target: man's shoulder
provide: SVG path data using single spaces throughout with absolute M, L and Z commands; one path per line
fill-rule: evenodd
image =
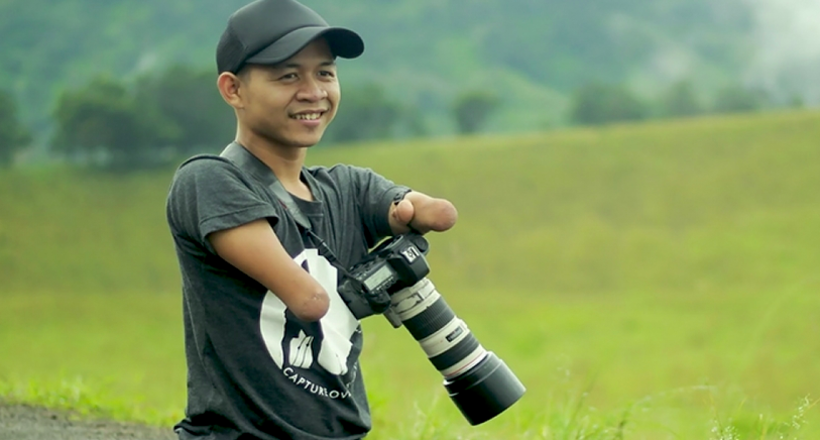
M 176 172 L 177 174 L 194 172 L 199 171 L 210 171 L 225 170 L 234 168 L 229 160 L 220 156 L 212 154 L 197 154 L 186 159 L 178 166 Z
M 227 159 L 214 155 L 198 155 L 190 158 L 181 163 L 175 171 L 170 184 L 170 198 L 177 194 L 187 199 L 194 193 L 228 192 L 235 188 L 246 188 L 251 189 L 255 188 L 253 181 L 245 176 L 243 172 Z
M 178 182 L 208 180 L 213 177 L 223 175 L 240 175 L 239 171 L 237 167 L 227 159 L 216 155 L 206 154 L 200 154 L 191 157 L 182 162 L 174 172 L 173 181 Z
M 364 176 L 370 175 L 375 173 L 372 169 L 349 164 L 339 163 L 331 166 L 312 166 L 306 167 L 307 172 L 312 176 L 320 181 L 325 180 L 331 180 L 338 183 L 343 183 Z

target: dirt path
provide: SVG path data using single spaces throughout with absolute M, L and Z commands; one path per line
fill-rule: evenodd
M 0 402 L 0 440 L 175 440 L 176 438 L 170 427 L 164 429 L 139 425 L 108 421 L 80 421 L 71 419 L 66 413 L 22 405 L 5 405 Z

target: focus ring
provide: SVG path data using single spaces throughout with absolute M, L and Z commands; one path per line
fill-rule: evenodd
M 417 342 L 431 335 L 442 328 L 455 318 L 455 314 L 445 301 L 441 295 L 429 308 L 409 319 L 402 322 Z

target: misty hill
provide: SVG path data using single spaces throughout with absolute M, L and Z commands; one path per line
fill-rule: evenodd
M 496 131 L 529 130 L 563 123 L 567 93 L 591 81 L 624 82 L 645 95 L 655 94 L 676 80 L 691 80 L 704 93 L 734 81 L 766 88 L 785 99 L 800 94 L 809 104 L 820 100 L 816 71 L 820 70 L 820 45 L 813 17 L 820 17 L 820 3 L 808 0 L 746 2 L 742 0 L 679 0 L 590 2 L 522 0 L 421 0 L 409 1 L 373 0 L 304 0 L 332 23 L 356 29 L 365 39 L 366 53 L 360 60 L 342 63 L 343 84 L 377 83 L 384 86 L 389 96 L 421 109 L 434 132 L 451 132 L 449 114 L 454 96 L 465 90 L 482 89 L 498 94 L 504 106 L 489 128 Z M 6 0 L 0 8 L 0 81 L 18 97 L 25 120 L 37 131 L 47 128 L 56 92 L 86 83 L 94 76 L 102 73 L 125 79 L 180 63 L 213 69 L 214 48 L 229 14 L 246 0 L 109 1 L 79 0 Z

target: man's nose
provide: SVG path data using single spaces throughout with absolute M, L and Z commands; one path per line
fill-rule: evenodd
M 304 80 L 302 86 L 299 91 L 297 97 L 298 99 L 312 102 L 322 100 L 328 96 L 328 92 L 319 81 L 309 78 Z

